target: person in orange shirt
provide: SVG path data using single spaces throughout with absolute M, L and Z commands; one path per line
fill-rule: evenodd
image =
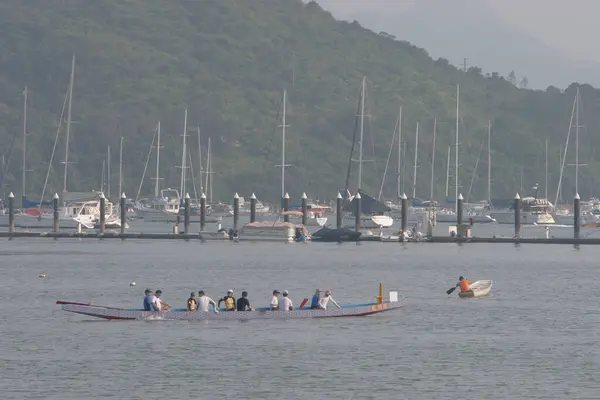
M 471 291 L 469 281 L 462 276 L 460 276 L 459 279 L 457 286 L 459 286 L 462 293 L 470 292 Z

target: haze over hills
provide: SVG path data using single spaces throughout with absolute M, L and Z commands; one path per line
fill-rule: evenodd
M 583 56 L 577 57 L 557 46 L 552 47 L 536 37 L 515 23 L 510 23 L 492 4 L 494 0 L 414 0 L 396 1 L 376 0 L 368 2 L 357 0 L 318 0 L 320 4 L 338 18 L 351 21 L 356 19 L 364 26 L 377 32 L 384 31 L 425 49 L 434 58 L 442 57 L 461 67 L 465 57 L 468 65 L 482 68 L 486 72 L 497 72 L 506 77 L 514 69 L 518 78 L 527 77 L 531 88 L 545 88 L 552 85 L 563 88 L 574 82 L 584 82 L 600 87 L 600 79 L 597 72 L 600 68 L 600 63 L 588 60 Z M 561 23 L 556 29 L 564 31 L 569 28 Z M 536 19 L 532 18 L 529 23 L 536 24 Z M 572 15 L 578 15 L 575 7 Z M 515 14 L 520 5 L 515 5 Z
M 212 138 L 215 199 L 229 200 L 235 191 L 247 197 L 254 191 L 260 199 L 274 201 L 280 193 L 281 104 L 283 88 L 288 89 L 287 118 L 287 190 L 294 199 L 304 191 L 310 196 L 333 197 L 345 184 L 361 80 L 367 75 L 367 119 L 365 123 L 365 159 L 362 188 L 377 196 L 399 107 L 403 106 L 403 135 L 406 147 L 403 191 L 411 194 L 416 122 L 420 122 L 417 196 L 428 197 L 433 121 L 437 117 L 435 198 L 444 197 L 446 149 L 454 144 L 456 83 L 461 83 L 460 158 L 461 191 L 468 192 L 480 149 L 487 136 L 488 119 L 492 121 L 492 188 L 495 196 L 514 196 L 514 191 L 527 191 L 537 181 L 543 182 L 545 140 L 549 139 L 550 192 L 555 191 L 559 148 L 564 141 L 576 89 L 536 91 L 518 89 L 499 76 L 485 77 L 475 67 L 464 73 L 441 60 L 435 61 L 417 47 L 365 29 L 360 24 L 337 21 L 315 3 L 304 4 L 299 0 L 255 0 L 247 3 L 235 0 L 179 0 L 167 2 L 107 0 L 96 2 L 77 0 L 33 0 L 26 2 L 0 2 L 1 49 L 0 54 L 0 154 L 5 158 L 5 189 L 20 193 L 23 86 L 29 89 L 28 128 L 28 192 L 34 197 L 41 193 L 69 78 L 72 54 L 76 55 L 73 115 L 70 150 L 69 191 L 98 189 L 108 144 L 112 147 L 112 182 L 118 182 L 118 144 L 124 136 L 124 166 L 125 192 L 132 197 L 137 191 L 156 124 L 162 122 L 161 185 L 179 187 L 184 108 L 188 108 L 189 144 L 196 168 L 196 183 L 199 189 L 196 126 L 200 126 L 205 162 L 207 138 Z M 595 129 L 600 123 L 600 92 L 586 85 L 581 87 L 586 129 L 581 132 L 580 160 L 590 165 L 580 171 L 581 196 L 595 194 L 600 181 L 595 153 Z M 47 193 L 62 192 L 63 124 Z M 471 199 L 487 198 L 486 171 L 483 152 L 473 183 Z M 383 196 L 396 197 L 394 164 L 389 169 Z M 564 191 L 573 192 L 573 172 L 566 170 Z M 152 193 L 152 185 L 147 172 L 142 194 Z M 356 175 L 353 171 L 349 187 L 356 190 Z

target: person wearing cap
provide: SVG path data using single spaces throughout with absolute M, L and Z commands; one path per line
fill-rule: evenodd
M 232 289 L 229 289 L 226 296 L 225 296 L 218 301 L 218 307 L 220 307 L 221 302 L 225 302 L 225 310 L 228 311 L 236 311 L 236 301 L 234 297 L 233 298 L 233 293 L 234 293 Z
M 289 293 L 287 290 L 284 290 L 282 294 L 283 298 L 281 304 L 281 310 L 286 311 L 290 311 L 294 310 L 294 308 L 292 300 L 288 297 Z
M 311 305 L 311 309 L 320 309 L 319 302 L 321 297 L 320 296 L 321 291 L 320 289 L 316 289 L 315 293 L 312 298 Z
M 146 289 L 145 292 L 145 296 L 143 302 L 143 307 L 145 311 L 152 311 L 152 305 L 153 291 L 149 289 Z
M 191 292 L 190 297 L 187 302 L 187 311 L 192 312 L 197 311 L 197 303 L 194 292 Z
M 155 294 L 152 300 L 152 305 L 153 311 L 162 312 L 168 312 L 171 307 L 170 305 L 161 299 L 162 293 L 160 289 L 155 291 Z
M 209 306 L 212 304 L 214 308 L 214 312 L 218 312 L 218 307 L 215 301 L 211 298 L 207 296 L 203 290 L 198 290 L 197 310 L 203 312 L 208 312 L 209 310 Z
M 248 292 L 247 291 L 243 291 L 242 293 L 242 297 L 238 298 L 237 303 L 237 311 L 254 311 L 254 310 L 251 306 L 249 301 L 247 297 L 248 296 Z
M 274 290 L 273 293 L 270 304 L 271 310 L 275 311 L 279 310 L 279 304 L 278 295 L 281 294 L 278 290 Z
M 341 307 L 331 296 L 331 292 L 328 288 L 328 290 L 326 290 L 324 296 L 320 299 L 319 304 L 320 308 L 325 310 L 327 309 L 327 305 L 330 300 L 339 308 L 341 309 Z

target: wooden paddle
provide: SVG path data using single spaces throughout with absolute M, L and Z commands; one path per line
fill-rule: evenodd
M 455 291 L 455 290 L 459 285 L 458 283 L 456 286 L 446 291 L 447 294 L 449 295 Z
M 301 304 L 300 305 L 299 309 L 302 309 L 308 301 L 308 298 L 304 298 Z

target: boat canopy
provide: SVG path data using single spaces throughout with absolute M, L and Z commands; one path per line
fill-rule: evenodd
M 366 214 L 371 214 L 387 212 L 391 211 L 391 208 L 387 206 L 373 197 L 367 194 L 360 190 L 359 192 L 361 196 L 361 213 Z M 353 196 L 348 200 L 351 200 L 344 205 L 344 211 L 353 212 L 356 208 L 355 197 Z

